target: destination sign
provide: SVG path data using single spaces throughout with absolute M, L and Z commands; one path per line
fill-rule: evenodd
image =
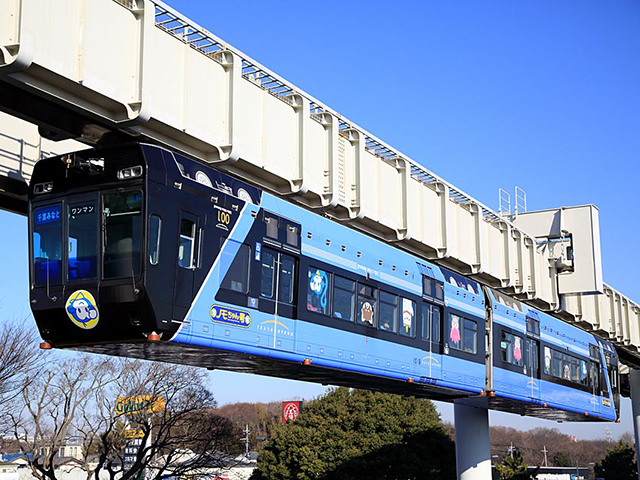
M 35 225 L 40 225 L 48 223 L 59 222 L 60 220 L 60 205 L 56 205 L 49 207 L 45 208 L 37 209 L 35 213 Z

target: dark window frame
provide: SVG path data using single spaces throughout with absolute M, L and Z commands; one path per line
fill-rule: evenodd
M 99 204 L 102 217 L 100 222 L 102 230 L 99 241 L 101 245 L 100 274 L 102 280 L 108 282 L 114 280 L 120 280 L 124 278 L 130 278 L 139 279 L 144 271 L 146 248 L 146 242 L 143 237 L 146 231 L 145 226 L 146 213 L 145 212 L 145 193 L 142 187 L 136 186 L 123 189 L 100 191 Z M 140 224 L 137 227 L 136 231 L 132 231 L 133 236 L 137 232 L 139 236 L 139 257 L 132 274 L 127 274 L 119 276 L 106 276 L 105 256 L 107 248 L 107 228 L 105 212 L 106 198 L 110 196 L 122 197 L 128 194 L 137 192 L 141 195 L 140 205 L 140 212 L 132 214 L 138 216 Z M 132 247 L 134 246 L 132 237 Z M 133 249 L 131 253 L 136 253 Z M 137 273 L 135 270 L 137 266 Z
M 181 216 L 180 221 L 178 243 L 178 266 L 185 269 L 192 270 L 196 269 L 196 249 L 197 227 L 197 223 L 192 219 Z M 189 245 L 190 245 L 189 254 L 189 260 L 188 265 L 185 264 L 184 249 L 182 251 L 182 258 L 181 255 L 181 248 L 187 243 L 183 243 L 183 240 L 190 240 Z M 191 225 L 191 235 L 187 235 L 183 233 L 183 224 L 188 221 Z
M 277 303 L 291 306 L 296 305 L 297 301 L 296 296 L 296 271 L 298 267 L 298 263 L 297 258 L 289 254 L 281 252 L 275 249 L 263 246 L 261 250 L 260 266 L 260 299 L 275 302 L 277 296 Z M 282 257 L 292 261 L 293 269 L 289 285 L 291 289 L 289 299 L 285 301 L 281 298 L 283 283 L 279 277 L 282 272 L 283 264 Z M 275 262 L 271 267 L 271 295 L 265 295 L 263 289 L 265 277 L 265 268 L 264 258 L 269 255 L 273 256 Z M 276 293 L 276 287 L 278 290 Z
M 390 293 L 383 290 L 379 290 L 378 295 L 378 329 L 385 332 L 394 333 L 398 333 L 398 314 L 399 308 L 398 304 L 399 296 L 395 294 Z M 389 307 L 392 311 L 391 318 L 392 323 L 389 327 L 385 327 L 388 323 L 383 324 L 384 319 L 383 318 L 383 304 L 385 309 Z M 386 298 L 382 299 L 384 295 Z
M 350 279 L 335 273 L 333 275 L 333 280 L 331 304 L 331 317 L 342 321 L 355 322 L 355 312 L 357 285 L 357 281 Z M 337 291 L 348 294 L 350 297 L 350 316 L 347 318 L 341 316 L 337 316 L 336 313 L 341 313 L 336 311 L 336 299 L 338 296 Z M 350 291 L 345 287 L 338 284 L 338 279 L 350 282 L 352 287 Z
M 221 245 L 223 245 L 225 241 L 233 241 L 239 245 L 238 250 L 231 263 L 220 284 L 220 289 L 247 296 L 250 290 L 252 267 L 253 251 L 251 246 L 247 244 L 238 242 L 234 240 L 223 237 L 221 240 Z M 242 282 L 237 282 L 237 278 L 232 278 L 228 276 L 237 272 L 234 269 L 236 262 L 240 257 L 240 253 L 244 248 L 246 253 L 246 268 L 241 271 L 245 272 Z M 231 282 L 240 283 L 245 286 L 243 290 L 238 290 L 232 287 Z
M 64 210 L 67 202 L 57 201 L 49 203 L 34 205 L 32 209 L 33 218 L 32 223 L 32 232 L 30 240 L 30 248 L 32 252 L 32 259 L 30 267 L 33 273 L 33 283 L 36 287 L 57 286 L 63 283 L 65 264 L 68 263 L 65 252 L 65 231 L 66 227 L 64 223 Z M 59 252 L 59 258 L 55 260 L 59 262 L 58 273 L 58 278 L 52 280 L 48 275 L 43 284 L 38 283 L 38 271 L 36 259 L 46 257 L 36 257 L 36 248 L 35 237 L 37 233 L 40 237 L 39 244 L 42 252 L 42 234 L 37 231 L 36 216 L 38 210 L 55 207 L 56 205 L 58 208 L 59 223 L 58 228 Z
M 154 213 L 149 215 L 149 228 L 148 239 L 149 249 L 147 258 L 148 258 L 150 265 L 156 266 L 160 261 L 160 242 L 162 234 L 162 219 L 160 215 Z M 154 218 L 158 218 L 157 232 L 155 235 L 155 242 L 152 244 L 153 237 L 152 232 L 152 222 Z M 153 255 L 155 252 L 155 258 Z
M 418 316 L 417 307 L 417 303 L 413 300 L 404 296 L 398 296 L 399 302 L 398 335 L 409 338 L 416 338 L 417 334 L 417 322 Z M 404 329 L 404 300 L 411 302 L 411 306 L 413 312 L 411 320 L 411 327 L 409 333 L 403 333 Z
M 66 202 L 67 219 L 66 226 L 66 233 L 67 247 L 66 252 L 67 282 L 73 282 L 93 280 L 98 279 L 100 258 L 100 239 L 99 228 L 100 218 L 98 214 L 100 207 L 98 199 L 88 200 L 83 200 L 72 198 L 72 202 Z M 76 217 L 80 219 L 89 218 L 84 215 L 91 215 L 92 221 L 90 225 L 93 237 L 89 243 L 93 245 L 94 250 L 93 259 L 95 263 L 93 273 L 88 276 L 78 276 L 72 279 L 71 273 L 74 268 L 79 272 L 79 267 L 72 267 L 71 263 L 72 259 L 71 254 L 71 241 L 73 237 L 76 241 L 76 254 L 75 261 L 81 263 L 78 256 L 80 243 L 78 238 L 72 236 L 72 219 Z M 85 206 L 92 203 L 93 209 L 91 212 L 79 212 L 73 215 L 72 208 L 81 205 Z
M 356 309 L 355 313 L 356 323 L 374 329 L 378 329 L 379 319 L 379 308 L 378 304 L 379 298 L 379 290 L 378 288 L 362 282 L 358 281 L 356 287 Z M 364 311 L 365 303 L 369 303 L 372 309 L 371 316 L 371 323 L 362 318 L 362 312 Z M 361 291 L 361 289 L 370 289 L 371 295 L 365 293 L 369 290 Z

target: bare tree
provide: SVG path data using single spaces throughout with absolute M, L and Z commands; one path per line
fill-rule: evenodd
M 113 360 L 84 355 L 73 359 L 48 358 L 47 366 L 25 378 L 20 392 L 21 408 L 9 413 L 14 436 L 24 457 L 27 461 L 33 475 L 40 480 L 56 480 L 55 459 L 60 450 L 77 431 L 77 421 L 96 393 L 106 388 L 108 384 L 114 381 Z
M 92 447 L 99 451 L 99 456 L 93 476 L 97 480 L 101 472 L 106 472 L 111 480 L 137 478 L 144 472 L 147 479 L 160 479 L 200 473 L 228 465 L 229 457 L 226 453 L 238 443 L 238 435 L 231 422 L 215 413 L 216 403 L 211 393 L 204 385 L 206 377 L 203 371 L 190 367 L 138 361 L 121 360 L 118 368 L 120 375 L 109 396 L 104 398 L 96 412 L 101 429 L 99 435 L 91 437 Z M 127 440 L 127 436 L 136 438 L 138 446 L 125 453 L 125 447 L 133 442 Z M 114 406 L 114 398 L 124 398 L 125 408 Z M 86 424 L 96 424 L 88 420 Z
M 21 388 L 28 372 L 33 372 L 38 370 L 41 364 L 42 356 L 37 346 L 36 335 L 34 331 L 26 326 L 25 322 L 11 321 L 0 325 L 0 434 L 7 433 L 7 414 L 13 407 L 12 403 L 16 396 L 20 394 Z
M 23 409 L 17 414 L 12 414 L 15 435 L 35 477 L 41 480 L 57 480 L 56 455 L 71 436 L 82 442 L 87 480 L 144 478 L 157 480 L 208 471 L 228 465 L 230 457 L 225 452 L 238 443 L 238 435 L 231 422 L 215 413 L 216 401 L 204 385 L 206 376 L 201 370 L 189 367 L 122 359 L 106 359 L 102 357 L 80 356 L 71 360 L 53 362 L 34 379 L 26 380 L 22 392 Z

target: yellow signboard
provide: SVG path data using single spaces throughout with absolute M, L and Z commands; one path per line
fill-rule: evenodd
M 124 436 L 126 439 L 130 439 L 143 438 L 145 433 L 141 430 L 125 430 L 124 432 Z
M 145 413 L 156 413 L 165 409 L 165 401 L 163 397 L 150 395 L 136 395 L 138 396 L 122 397 L 117 399 L 114 410 L 117 415 L 131 415 Z

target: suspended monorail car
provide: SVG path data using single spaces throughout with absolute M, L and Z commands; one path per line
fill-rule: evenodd
M 80 151 L 39 161 L 34 168 L 29 199 L 31 307 L 45 346 L 73 349 L 367 388 L 439 399 L 479 399 L 490 408 L 555 419 L 580 420 L 617 420 L 619 400 L 616 351 L 608 342 L 465 277 L 347 227 L 174 152 L 153 145 L 131 144 Z

